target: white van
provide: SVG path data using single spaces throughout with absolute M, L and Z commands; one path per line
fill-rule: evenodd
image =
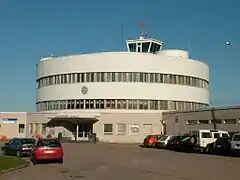
M 230 137 L 229 133 L 227 131 L 217 130 L 203 129 L 198 130 L 190 131 L 191 136 L 190 138 L 190 142 L 196 145 L 197 149 L 202 153 L 206 152 L 207 145 L 212 143 L 216 141 L 219 137 Z

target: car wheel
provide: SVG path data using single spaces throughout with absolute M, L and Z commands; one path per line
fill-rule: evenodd
M 34 166 L 35 165 L 39 163 L 34 159 L 36 158 L 32 158 L 32 160 L 31 160 Z
M 210 146 L 211 145 L 207 145 L 205 149 L 205 153 L 210 154 L 211 152 L 211 150 L 209 149 L 211 149 Z
M 17 157 L 20 158 L 22 157 L 22 155 L 20 151 L 17 151 L 16 154 Z
M 200 153 L 203 154 L 205 153 L 205 148 L 201 147 L 200 148 Z
M 2 155 L 7 155 L 7 154 L 4 148 L 2 150 L 1 148 Z
M 155 143 L 151 146 L 154 148 L 156 148 L 156 143 Z

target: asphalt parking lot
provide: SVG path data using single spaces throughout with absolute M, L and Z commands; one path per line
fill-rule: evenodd
M 63 165 L 59 164 L 49 164 L 31 165 L 26 168 L 13 173 L 5 174 L 0 177 L 1 180 L 32 180 L 34 177 L 34 180 L 73 180 L 82 179 L 95 180 L 97 179 L 112 180 L 124 179 L 129 180 L 147 180 L 145 179 L 157 180 L 161 179 L 168 180 L 193 180 L 214 179 L 223 180 L 227 179 L 232 180 L 239 179 L 239 172 L 240 158 L 221 157 L 217 156 L 194 154 L 188 154 L 155 149 L 141 148 L 135 145 L 130 145 L 108 144 L 103 143 L 99 144 L 93 144 L 83 143 L 81 144 L 69 143 L 64 144 L 65 154 L 65 160 Z

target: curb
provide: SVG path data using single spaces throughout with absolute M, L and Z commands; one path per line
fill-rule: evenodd
M 7 170 L 0 171 L 0 176 L 3 174 L 12 172 L 25 168 L 29 166 L 30 164 L 28 161 L 24 160 L 26 162 L 22 165 L 14 168 L 5 169 Z

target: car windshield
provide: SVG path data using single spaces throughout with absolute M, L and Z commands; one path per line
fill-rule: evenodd
M 58 140 L 52 139 L 47 139 L 45 140 L 39 140 L 37 144 L 37 147 L 60 147 L 61 145 L 61 144 Z
M 166 140 L 168 136 L 164 136 L 159 140 L 162 141 Z
M 234 135 L 233 140 L 234 141 L 240 141 L 240 135 Z
M 35 140 L 33 139 L 21 139 L 21 143 L 24 144 L 35 144 Z
M 223 132 L 222 137 L 228 137 L 230 136 L 226 133 L 224 133 Z

